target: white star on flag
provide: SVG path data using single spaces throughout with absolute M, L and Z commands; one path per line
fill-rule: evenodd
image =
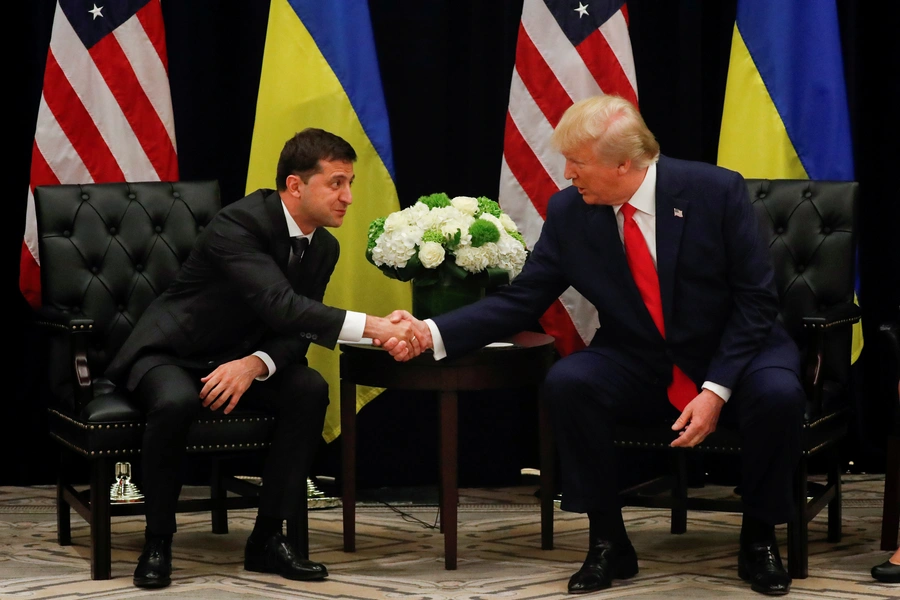
M 93 19 L 96 19 L 98 17 L 103 17 L 102 13 L 103 7 L 99 7 L 95 4 L 94 3 L 93 8 L 94 9 L 87 11 L 93 15 Z
M 579 6 L 575 9 L 574 10 L 579 13 L 579 18 L 583 18 L 585 16 L 589 14 L 587 10 L 588 6 L 579 2 Z

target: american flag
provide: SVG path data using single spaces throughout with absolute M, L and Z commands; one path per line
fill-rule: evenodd
M 178 174 L 173 113 L 168 77 L 166 46 L 160 0 L 59 0 L 56 7 L 46 65 L 33 145 L 25 229 L 20 264 L 20 289 L 31 306 L 40 306 L 40 275 L 33 193 L 35 187 L 41 185 L 134 181 L 177 180 Z
M 570 184 L 564 177 L 564 159 L 552 149 L 549 140 L 564 111 L 576 101 L 604 93 L 620 95 L 637 105 L 637 86 L 628 25 L 628 15 L 624 1 L 600 0 L 525 0 L 520 25 L 505 128 L 504 151 L 501 171 L 499 201 L 504 210 L 517 223 L 529 248 L 538 240 L 546 213 L 546 204 L 551 195 Z M 539 320 L 545 331 L 556 338 L 557 350 L 564 356 L 586 346 L 599 325 L 597 314 L 592 305 L 570 287 Z

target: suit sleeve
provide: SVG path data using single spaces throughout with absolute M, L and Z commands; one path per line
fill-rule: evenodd
M 270 337 L 266 338 L 262 341 L 259 349 L 267 353 L 272 359 L 277 369 L 286 364 L 295 363 L 308 364 L 306 356 L 310 343 L 308 339 L 295 335 L 274 334 Z M 322 303 L 325 291 L 335 268 L 339 254 L 339 249 L 335 243 L 335 257 L 327 263 L 320 273 L 316 273 L 313 291 L 308 296 L 311 300 Z
M 728 266 L 728 284 L 732 292 L 732 308 L 716 352 L 713 356 L 708 369 L 707 380 L 733 389 L 745 368 L 761 349 L 771 330 L 778 314 L 778 300 L 770 254 L 761 235 L 759 223 L 751 203 L 745 180 L 735 173 L 728 191 L 723 221 L 722 235 Z
M 233 215 L 220 213 L 221 222 L 210 231 L 205 250 L 207 258 L 222 275 L 233 283 L 238 293 L 271 330 L 294 336 L 298 335 L 309 342 L 333 349 L 337 342 L 346 311 L 324 305 L 321 301 L 295 293 L 286 277 L 270 253 L 268 240 L 264 233 L 236 221 Z M 323 296 L 329 273 L 322 285 L 321 290 Z

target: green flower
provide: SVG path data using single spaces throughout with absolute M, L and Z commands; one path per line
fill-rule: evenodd
M 378 239 L 382 234 L 384 230 L 384 223 L 387 217 L 380 217 L 373 220 L 369 225 L 367 237 L 367 252 L 370 252 L 375 245 Z
M 511 237 L 515 239 L 521 243 L 523 247 L 527 247 L 526 243 L 522 235 L 517 231 L 507 231 L 507 232 L 510 236 Z
M 441 231 L 434 229 L 429 229 L 423 233 L 422 239 L 422 243 L 429 242 L 435 242 L 443 245 L 445 241 L 445 236 Z
M 418 199 L 418 202 L 421 202 L 427 205 L 430 209 L 450 206 L 451 202 L 449 196 L 445 193 L 436 193 L 427 196 L 423 196 Z
M 472 238 L 471 245 L 475 248 L 479 248 L 485 244 L 499 241 L 500 237 L 500 232 L 496 225 L 488 220 L 478 218 L 469 226 L 469 233 Z
M 497 202 L 486 197 L 482 196 L 477 198 L 479 208 L 475 216 L 478 217 L 483 213 L 487 213 L 499 218 L 502 213 L 500 206 Z

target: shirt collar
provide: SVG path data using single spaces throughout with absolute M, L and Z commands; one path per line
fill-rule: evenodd
M 290 214 L 283 200 L 281 202 L 287 225 L 289 237 L 305 237 L 312 241 L 312 237 L 315 231 L 315 230 L 309 234 L 304 234 L 293 218 Z
M 654 163 L 648 166 L 646 174 L 643 181 L 632 197 L 628 202 L 636 209 L 655 217 L 656 202 L 655 204 L 655 193 L 657 174 L 657 165 Z M 621 204 L 613 207 L 617 215 L 621 206 Z

